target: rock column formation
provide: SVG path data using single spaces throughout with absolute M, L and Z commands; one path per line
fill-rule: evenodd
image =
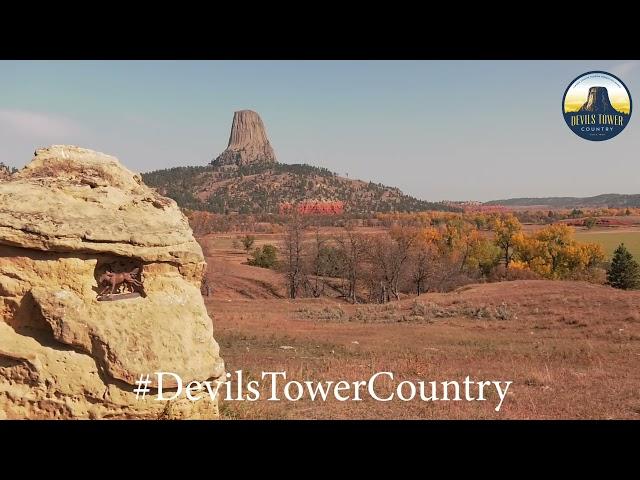
M 156 401 L 152 395 L 137 400 L 133 390 L 138 376 L 151 373 L 152 387 L 156 387 L 154 371 L 178 373 L 184 382 L 222 379 L 225 369 L 199 287 L 206 262 L 186 219 L 173 200 L 161 196 L 143 184 L 140 176 L 126 169 L 114 157 L 72 146 L 54 146 L 37 151 L 31 163 L 0 184 L 0 418 L 215 418 L 218 414 L 217 401 L 190 402 L 183 396 L 172 402 Z M 142 269 L 146 296 L 110 302 L 97 302 L 98 278 L 106 271 L 128 271 L 136 267 Z
M 250 110 L 235 111 L 232 125 L 228 146 L 223 153 L 218 156 L 212 163 L 215 166 L 233 165 L 242 166 L 246 166 L 256 164 L 271 164 L 276 162 L 276 157 L 268 139 L 264 125 L 258 113 Z
M 618 113 L 610 102 L 607 87 L 595 86 L 589 89 L 588 97 L 587 100 L 579 110 L 579 112 L 587 112 L 607 114 L 611 114 Z

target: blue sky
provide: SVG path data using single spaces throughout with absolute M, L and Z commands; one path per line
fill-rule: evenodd
M 310 163 L 350 176 L 396 186 L 413 195 L 428 200 L 486 200 L 518 196 L 585 196 L 603 193 L 640 193 L 639 120 L 633 113 L 629 126 L 613 140 L 592 143 L 571 133 L 560 114 L 563 91 L 575 77 L 589 70 L 606 70 L 622 78 L 635 100 L 640 88 L 640 61 L 159 61 L 0 61 L 0 161 L 20 168 L 32 158 L 35 148 L 52 144 L 74 144 L 115 155 L 131 170 L 144 171 L 182 165 L 204 165 L 225 149 L 234 110 L 252 109 L 261 114 L 279 161 L 286 163 Z

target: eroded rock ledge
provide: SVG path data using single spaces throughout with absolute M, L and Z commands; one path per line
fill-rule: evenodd
M 206 263 L 187 221 L 173 200 L 161 196 L 143 184 L 140 176 L 123 167 L 116 158 L 74 146 L 54 146 L 38 150 L 32 162 L 0 185 L 0 418 L 73 418 L 150 417 L 208 418 L 217 416 L 217 404 L 166 403 L 147 400 L 137 402 L 131 387 L 140 374 L 163 370 L 179 373 L 184 381 L 221 378 L 224 366 L 198 286 Z M 108 269 L 127 269 L 135 266 L 143 270 L 146 296 L 115 302 L 97 302 L 97 278 Z

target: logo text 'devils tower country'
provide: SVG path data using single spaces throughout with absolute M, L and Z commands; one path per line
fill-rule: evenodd
M 601 71 L 594 71 L 583 74 L 572 81 L 565 91 L 562 104 L 564 118 L 568 126 L 574 133 L 582 138 L 593 141 L 599 141 L 608 140 L 618 135 L 627 125 L 631 117 L 632 103 L 630 92 L 622 81 L 612 74 Z

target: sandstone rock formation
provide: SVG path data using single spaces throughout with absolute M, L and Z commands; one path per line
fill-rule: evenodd
M 224 375 L 224 367 L 199 288 L 206 263 L 187 221 L 173 200 L 162 197 L 143 184 L 140 176 L 126 169 L 113 157 L 73 146 L 55 146 L 38 150 L 32 162 L 0 185 L 0 418 L 216 418 L 217 403 L 206 400 L 191 402 L 185 399 L 167 403 L 148 398 L 137 401 L 132 388 L 139 375 L 163 370 L 179 374 L 184 381 L 218 379 Z M 109 303 L 96 301 L 97 279 L 106 270 L 124 271 L 139 266 L 144 274 L 146 296 Z
M 5 180 L 7 180 L 11 175 L 11 169 L 7 166 L 0 162 L 0 181 Z
M 257 164 L 270 164 L 276 162 L 276 157 L 267 137 L 266 131 L 263 123 L 258 113 L 250 110 L 235 111 L 228 146 L 226 150 L 211 163 L 215 166 L 233 165 L 242 166 Z

